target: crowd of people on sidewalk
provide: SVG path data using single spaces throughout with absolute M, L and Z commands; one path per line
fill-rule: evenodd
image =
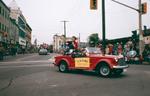
M 6 47 L 4 46 L 2 42 L 0 42 L 0 60 L 3 60 L 5 56 L 17 56 L 15 55 L 19 53 L 18 47 L 17 49 L 17 46 L 13 45 L 13 44 Z M 22 54 L 26 53 L 25 52 L 25 47 L 22 47 L 21 45 L 20 49 Z
M 8 49 L 5 48 L 1 42 L 0 44 L 0 60 L 3 60 L 4 58 L 4 56 L 11 55 L 11 56 L 15 56 L 17 52 L 17 48 L 13 45 L 10 45 L 10 48 Z
M 145 45 L 145 46 L 142 56 L 143 54 L 143 58 L 146 59 L 144 60 L 150 62 L 150 45 Z
M 3 60 L 3 55 L 4 57 L 5 50 L 1 42 L 0 44 L 0 60 Z
M 137 49 L 135 44 L 133 44 L 133 43 L 130 39 L 126 44 L 122 44 L 122 42 L 118 43 L 120 42 L 113 44 L 108 44 L 106 45 L 105 54 L 114 55 L 122 55 L 126 56 L 128 52 L 132 50 L 136 50 L 138 54 L 138 49 Z M 100 48 L 102 47 L 101 45 Z
M 130 40 L 124 44 L 122 42 L 113 44 L 107 44 L 105 50 L 105 54 L 112 55 L 122 55 L 127 58 L 130 58 L 129 54 L 132 50 L 132 54 L 134 50 L 134 54 L 139 57 L 139 59 L 143 61 L 143 60 L 146 61 L 150 62 L 150 44 L 148 44 L 144 46 L 144 50 L 142 54 L 142 56 L 140 56 L 139 51 L 139 47 L 138 47 L 136 42 L 134 42 L 131 40 Z M 103 50 L 102 47 L 102 45 L 97 46 L 100 47 L 101 50 Z

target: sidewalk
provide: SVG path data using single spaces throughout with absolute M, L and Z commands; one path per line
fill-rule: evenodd
M 150 62 L 144 62 L 140 65 L 150 65 Z
M 150 65 L 150 62 L 143 61 L 142 63 L 132 62 L 134 63 L 128 63 L 126 64 L 133 65 Z

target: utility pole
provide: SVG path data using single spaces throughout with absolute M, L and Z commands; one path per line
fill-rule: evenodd
M 139 6 L 138 4 L 139 8 L 139 53 L 141 57 L 142 55 L 142 54 L 144 47 L 143 37 L 142 26 L 142 7 L 141 0 L 139 0 Z
M 64 23 L 64 48 L 66 48 L 66 22 L 70 22 L 68 21 L 64 21 L 66 20 L 62 21 L 60 21 Z
M 134 10 L 138 12 L 139 16 L 139 21 L 138 19 L 139 23 L 139 55 L 142 56 L 142 54 L 144 47 L 143 35 L 142 28 L 142 2 L 143 1 L 139 0 L 138 7 L 138 9 L 132 7 L 128 5 L 122 3 L 115 0 L 112 0 L 112 1 L 124 6 Z
M 106 30 L 105 29 L 105 0 L 102 0 L 102 37 L 103 43 L 102 41 L 103 51 L 105 55 L 106 42 L 105 33 Z

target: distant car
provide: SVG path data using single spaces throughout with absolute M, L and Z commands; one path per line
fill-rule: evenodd
M 63 55 L 57 56 L 56 55 L 54 65 L 57 66 L 60 72 L 65 72 L 69 70 L 80 69 L 78 70 L 83 70 L 94 71 L 101 75 L 105 77 L 109 76 L 113 73 L 118 75 L 122 73 L 126 67 L 127 69 L 128 67 L 128 66 L 125 61 L 123 57 L 123 56 L 106 55 L 102 55 L 99 48 L 95 48 L 91 47 L 93 48 L 88 47 L 90 48 L 85 48 L 85 53 L 86 51 L 85 55 L 80 53 L 83 53 L 81 52 L 73 52 L 69 54 L 68 53 Z
M 39 55 L 47 55 L 48 53 L 47 49 L 42 48 L 42 49 L 39 50 Z

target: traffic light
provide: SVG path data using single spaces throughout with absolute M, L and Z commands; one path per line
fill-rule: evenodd
M 96 10 L 97 9 L 98 1 L 99 0 L 90 0 L 90 9 L 92 10 Z
M 147 34 L 147 27 L 148 26 L 144 25 L 144 29 L 143 32 L 144 30 L 144 35 Z
M 144 26 L 144 30 L 147 30 L 147 26 L 145 24 Z
M 142 6 L 142 14 L 146 14 L 147 12 L 147 3 L 143 3 Z
M 138 35 L 136 30 L 132 31 L 132 39 L 136 41 L 137 39 L 138 41 Z

